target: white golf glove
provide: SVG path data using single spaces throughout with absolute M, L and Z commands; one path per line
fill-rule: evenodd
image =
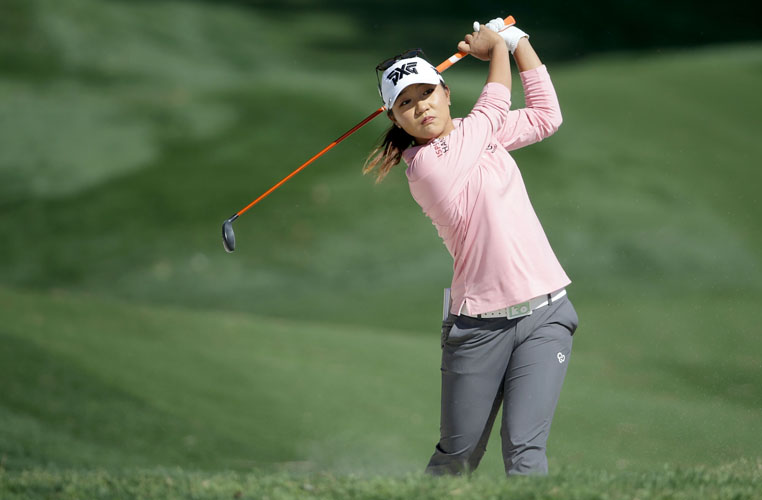
M 529 35 L 515 26 L 506 27 L 503 18 L 495 18 L 485 24 L 485 27 L 498 33 L 505 41 L 507 46 L 512 54 L 513 54 L 521 38 L 525 37 L 529 38 Z M 474 31 L 479 31 L 480 25 L 478 22 L 474 22 Z

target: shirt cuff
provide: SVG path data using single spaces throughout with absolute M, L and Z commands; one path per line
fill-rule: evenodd
M 547 67 L 544 65 L 539 66 L 539 67 L 519 73 L 523 84 L 525 86 L 529 83 L 531 83 L 542 80 L 545 80 L 549 78 Z

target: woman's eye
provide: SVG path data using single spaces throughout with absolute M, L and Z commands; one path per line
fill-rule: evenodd
M 424 90 L 424 95 L 428 95 L 432 93 L 435 90 L 430 88 L 425 91 Z
M 411 101 L 408 98 L 407 100 L 403 100 L 400 104 L 401 107 L 407 106 Z

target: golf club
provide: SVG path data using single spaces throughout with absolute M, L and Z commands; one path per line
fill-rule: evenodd
M 232 225 L 235 220 L 274 191 L 306 167 L 353 133 L 362 127 L 386 109 L 384 105 L 376 110 L 348 131 L 335 140 L 261 195 L 246 206 L 224 221 L 222 229 L 223 246 L 228 253 L 232 253 L 235 249 L 235 236 Z M 435 68 L 441 73 L 467 55 L 467 53 L 458 51 Z M 515 20 L 513 16 L 509 16 L 503 20 L 506 26 L 515 25 Z

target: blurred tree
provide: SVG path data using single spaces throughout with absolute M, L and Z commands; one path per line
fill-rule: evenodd
M 467 5 L 453 0 L 442 0 L 432 3 L 413 3 L 401 0 L 197 0 L 218 3 L 226 2 L 243 5 L 285 18 L 318 11 L 344 14 L 357 22 L 367 36 L 352 41 L 353 47 L 360 49 L 377 48 L 383 52 L 421 45 L 433 52 L 448 52 L 453 46 L 452 33 L 468 29 L 472 19 L 485 22 L 498 15 L 514 15 L 529 33 L 536 36 L 538 46 L 544 58 L 551 60 L 570 59 L 604 51 L 657 49 L 762 39 L 759 4 L 750 1 L 732 0 L 720 3 L 696 2 L 677 0 L 669 2 L 653 0 L 590 0 L 580 4 L 558 0 L 542 2 L 523 2 L 513 6 L 502 0 L 485 0 Z M 334 41 L 326 44 L 326 49 L 339 50 Z

